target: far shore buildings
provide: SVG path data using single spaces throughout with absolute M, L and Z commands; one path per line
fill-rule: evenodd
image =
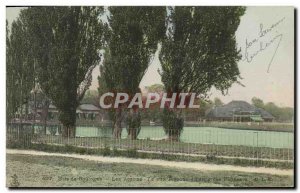
M 276 119 L 273 115 L 263 109 L 254 106 L 245 101 L 235 100 L 229 103 L 224 105 L 211 108 L 206 111 L 205 116 L 195 112 L 189 114 L 185 114 L 184 117 L 186 123 L 191 122 L 213 121 L 222 122 L 272 122 Z M 80 104 L 76 110 L 76 117 L 78 124 L 90 124 L 103 123 L 110 122 L 109 114 L 102 109 L 92 104 Z M 31 110 L 31 118 L 27 119 L 27 121 L 43 122 L 44 118 L 50 123 L 56 123 L 58 120 L 59 112 L 57 108 L 51 103 L 48 108 L 45 114 L 45 109 L 41 107 L 37 107 L 36 111 Z M 17 115 L 13 121 L 19 121 L 18 116 Z M 145 119 L 143 123 L 147 123 L 148 119 Z M 156 121 L 160 122 L 160 118 Z M 32 115 L 36 112 L 35 116 Z
M 76 111 L 76 115 L 78 120 L 89 120 L 91 121 L 96 120 L 100 120 L 103 118 L 101 113 L 100 112 L 100 108 L 92 104 L 81 104 L 77 107 Z M 48 110 L 48 115 L 47 117 L 48 121 L 54 120 L 58 120 L 58 115 L 59 113 L 57 108 L 52 104 L 50 104 Z M 42 113 L 42 109 L 37 109 L 37 113 L 40 114 Z
M 209 121 L 222 121 L 241 122 L 270 122 L 274 121 L 275 118 L 268 112 L 263 109 L 259 108 L 256 107 L 244 101 L 231 101 L 230 103 L 221 106 L 215 107 L 209 110 L 206 115 L 206 120 Z

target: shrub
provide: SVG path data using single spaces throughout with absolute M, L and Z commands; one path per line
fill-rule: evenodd
M 74 146 L 69 145 L 65 145 L 64 148 L 66 152 L 76 152 L 76 148 L 75 150 Z M 79 149 L 78 147 L 77 149 Z
M 212 161 L 216 159 L 216 156 L 213 154 L 208 154 L 207 153 L 206 158 L 208 161 Z
M 234 159 L 233 163 L 238 165 L 241 164 L 241 160 L 239 159 Z
M 134 147 L 134 149 L 128 149 L 127 152 L 127 157 L 131 157 L 132 158 L 137 157 L 137 151 Z
M 87 153 L 88 155 L 88 149 L 84 148 L 76 148 L 75 151 L 76 153 L 83 154 Z
M 109 147 L 107 145 L 103 150 L 102 148 L 102 153 L 100 153 L 104 156 L 109 156 L 111 153 L 111 151 Z
M 121 154 L 121 152 L 115 147 L 114 147 L 111 153 L 111 156 L 120 156 Z
M 256 160 L 232 159 L 217 157 L 214 155 L 210 155 L 210 154 L 205 157 L 182 156 L 166 154 L 167 153 L 147 153 L 139 152 L 135 149 L 123 150 L 117 150 L 115 147 L 112 151 L 108 146 L 103 149 L 99 149 L 85 148 L 68 145 L 63 146 L 57 145 L 41 144 L 43 143 L 37 144 L 32 144 L 26 147 L 22 144 L 17 141 L 11 140 L 7 142 L 7 148 L 26 149 L 32 149 L 42 151 L 50 152 L 71 153 L 88 154 L 108 156 L 119 156 L 137 158 L 141 158 L 156 159 L 174 161 L 200 162 L 205 162 L 217 164 L 226 164 L 233 165 L 248 166 L 252 165 L 257 166 L 271 167 L 289 169 L 294 168 L 294 164 L 289 162 L 276 162 L 260 160 Z

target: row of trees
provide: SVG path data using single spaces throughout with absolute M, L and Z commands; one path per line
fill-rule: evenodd
M 252 104 L 257 107 L 265 110 L 273 115 L 277 121 L 282 122 L 292 122 L 294 119 L 294 108 L 288 107 L 280 107 L 276 105 L 276 104 L 272 102 L 264 103 L 265 102 L 261 99 L 256 97 L 253 97 L 252 100 Z
M 106 13 L 102 7 L 31 7 L 21 11 L 18 19 L 12 23 L 11 30 L 7 29 L 7 118 L 11 117 L 28 99 L 31 91 L 38 85 L 41 90 L 53 103 L 59 109 L 59 119 L 63 125 L 63 136 L 75 137 L 76 109 L 91 83 L 92 70 L 100 63 L 101 55 L 100 51 L 104 49 L 104 63 L 100 65 L 99 94 L 106 92 L 127 92 L 131 98 L 140 91 L 139 85 L 160 43 L 162 47 L 159 56 L 162 67 L 160 73 L 165 90 L 169 93 L 194 92 L 204 98 L 211 87 L 215 87 L 224 93 L 231 85 L 239 80 L 239 71 L 237 63 L 241 57 L 236 45 L 235 33 L 240 22 L 240 18 L 245 12 L 245 7 L 109 7 Z M 126 109 L 127 103 L 109 111 L 114 124 L 114 138 L 121 138 L 121 124 L 125 117 L 128 124 L 127 128 L 130 139 L 135 139 L 139 133 L 141 117 L 139 108 Z M 178 109 L 171 109 L 165 108 L 162 117 L 164 128 L 170 138 L 178 139 L 183 127 L 182 111 Z M 103 23 L 100 18 L 105 13 L 109 22 Z

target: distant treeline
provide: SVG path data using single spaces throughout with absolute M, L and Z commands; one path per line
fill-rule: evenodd
M 263 100 L 260 99 L 256 97 L 253 97 L 252 100 L 252 104 L 257 107 L 265 110 L 270 113 L 274 116 L 276 121 L 283 122 L 292 122 L 294 119 L 294 108 L 290 107 L 280 107 L 276 105 L 276 104 L 272 102 L 264 103 Z

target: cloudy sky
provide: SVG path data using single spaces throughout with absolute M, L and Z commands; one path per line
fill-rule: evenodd
M 223 96 L 220 92 L 213 89 L 210 92 L 210 98 L 219 97 L 222 101 L 226 103 L 232 100 L 244 100 L 250 102 L 252 97 L 258 97 L 262 99 L 266 102 L 274 102 L 280 106 L 294 106 L 294 7 L 247 7 L 246 14 L 242 16 L 240 25 L 236 33 L 238 47 L 240 47 L 244 58 L 238 63 L 242 78 L 241 81 L 244 87 L 235 83 L 229 90 L 227 95 Z M 147 71 L 140 85 L 141 88 L 157 83 L 161 83 L 161 78 L 157 71 L 160 67 L 160 63 L 158 57 L 158 50 L 154 58 Z M 10 24 L 18 15 L 21 8 L 7 8 L 7 19 Z M 93 80 L 91 89 L 97 89 L 98 85 L 97 78 L 100 69 L 96 67 L 93 73 Z

